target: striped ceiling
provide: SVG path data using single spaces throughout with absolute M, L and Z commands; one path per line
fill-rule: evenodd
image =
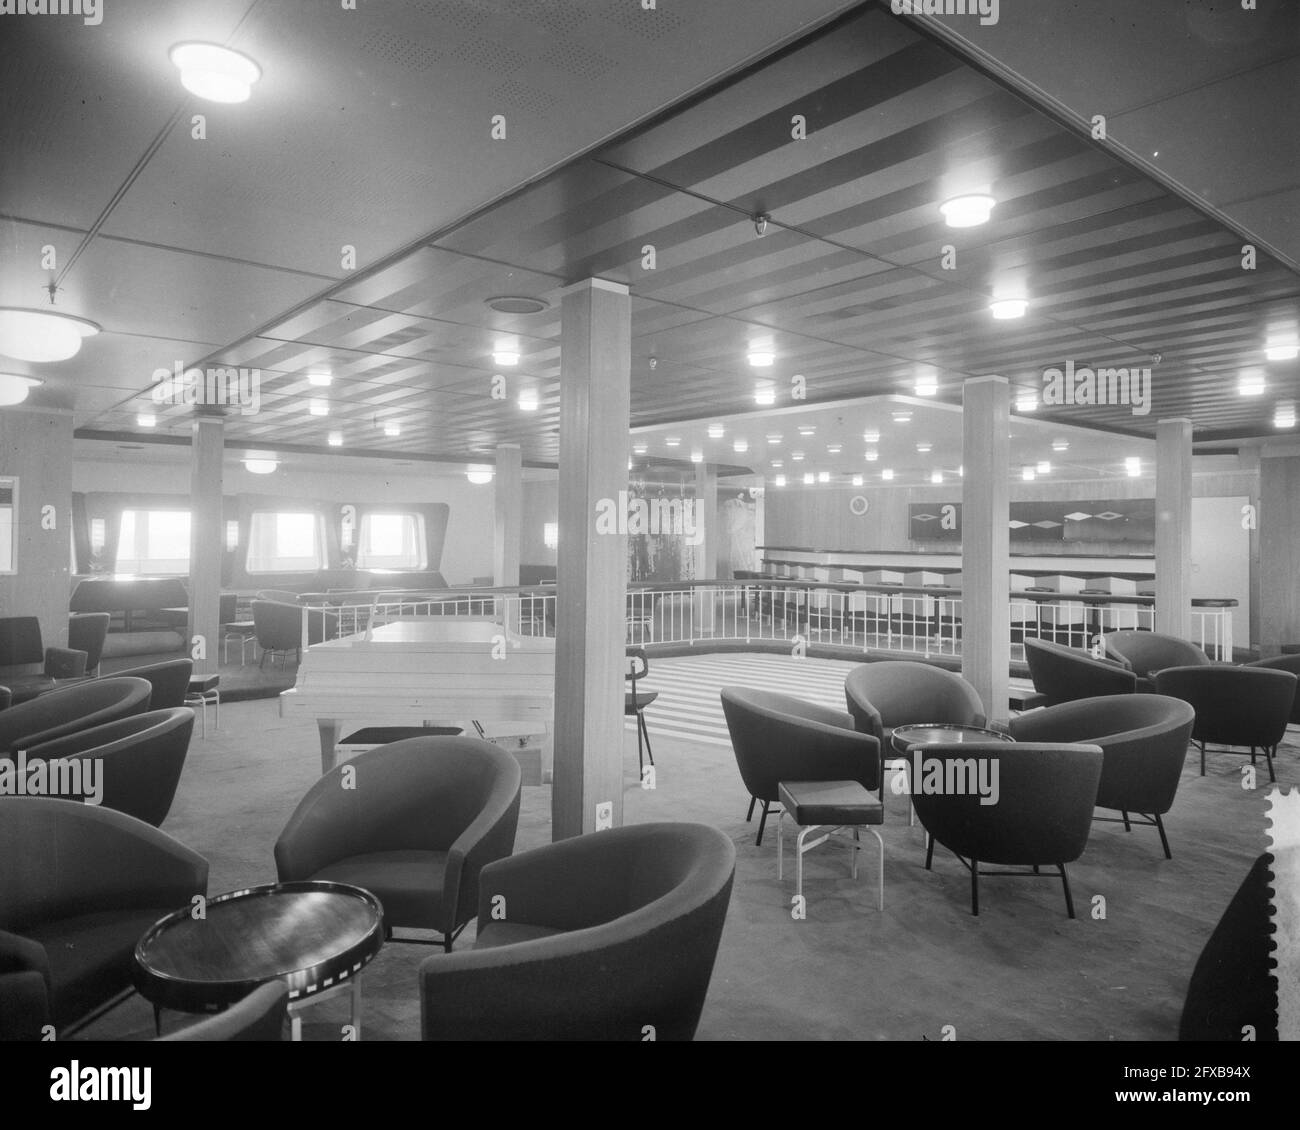
M 520 443 L 527 461 L 558 459 L 560 287 L 593 274 L 629 284 L 633 298 L 633 426 L 751 410 L 757 383 L 769 382 L 786 405 L 795 376 L 803 378 L 808 403 L 912 392 L 918 376 L 936 377 L 939 402 L 959 403 L 963 378 L 1000 372 L 1017 388 L 1041 390 L 1043 369 L 1054 366 L 1152 366 L 1153 407 L 1146 416 L 1122 406 L 1042 406 L 1039 417 L 1149 437 L 1161 417 L 1189 416 L 1200 440 L 1271 434 L 1274 403 L 1300 397 L 1300 362 L 1265 362 L 1264 344 L 1300 333 L 1300 279 L 1262 253 L 1252 271 L 1242 267 L 1242 239 L 1113 156 L 1037 110 L 885 8 L 867 9 L 439 236 L 396 262 L 345 284 L 204 362 L 261 368 L 261 411 L 227 419 L 227 443 L 274 450 L 276 444 L 324 444 L 327 431 L 342 431 L 346 447 L 489 457 L 497 443 Z M 937 208 L 944 199 L 983 190 L 998 199 L 991 223 L 972 229 L 948 229 Z M 145 399 L 129 400 L 83 424 L 83 431 L 131 431 Z M 535 316 L 496 314 L 484 300 L 503 294 L 537 296 L 550 306 Z M 986 307 L 1005 296 L 1029 299 L 1028 315 L 1017 321 L 993 321 Z M 189 408 L 160 408 L 160 429 L 182 430 Z M 1266 381 L 1262 396 L 1238 395 L 1239 376 L 1254 371 Z M 776 353 L 772 369 L 752 370 L 745 355 L 755 347 Z M 312 389 L 304 374 L 327 365 L 333 386 Z M 494 365 L 495 348 L 519 352 L 517 368 Z M 310 398 L 329 398 L 329 416 L 309 415 Z M 955 249 L 955 269 L 941 265 L 945 245 Z M 537 410 L 522 410 L 519 393 L 537 397 Z M 806 139 L 792 137 L 796 115 L 806 122 Z M 771 216 L 761 239 L 751 216 Z

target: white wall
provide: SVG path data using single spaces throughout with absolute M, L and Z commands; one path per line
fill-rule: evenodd
M 493 487 L 470 485 L 463 475 L 369 473 L 343 470 L 337 472 L 280 470 L 270 475 L 253 475 L 237 464 L 224 469 L 223 490 L 225 494 L 271 494 L 348 502 L 444 502 L 451 508 L 440 570 L 450 584 L 470 583 L 474 577 L 489 576 L 493 573 Z M 189 461 L 156 463 L 77 460 L 73 466 L 73 492 L 109 491 L 168 493 L 189 496 Z

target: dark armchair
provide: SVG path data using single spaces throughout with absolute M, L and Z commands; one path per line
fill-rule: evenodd
M 2 797 L 0 805 L 0 937 L 0 1033 L 22 1038 L 50 1022 L 61 1040 L 111 1008 L 131 990 L 132 951 L 143 932 L 158 919 L 207 891 L 208 864 L 203 858 L 164 833 L 120 812 L 63 799 Z
M 691 1040 L 696 1032 L 712 973 L 733 885 L 735 850 L 729 838 L 715 828 L 683 822 L 625 826 L 569 839 L 497 861 L 482 871 L 478 897 L 478 935 L 473 949 L 426 959 L 419 971 L 423 1039 L 429 1040 Z
M 1142 630 L 1122 630 L 1107 633 L 1102 637 L 1104 650 L 1107 656 L 1122 663 L 1138 677 L 1138 693 L 1154 693 L 1154 674 L 1165 668 L 1178 666 L 1211 665 L 1211 659 L 1198 645 L 1177 637 Z
M 520 800 L 521 773 L 518 760 L 484 740 L 460 737 L 411 738 L 373 749 L 323 775 L 299 804 L 276 843 L 274 852 L 279 880 L 327 880 L 359 886 L 374 893 L 383 905 L 386 934 L 396 927 L 439 931 L 444 948 L 450 953 L 454 939 L 477 909 L 479 872 L 488 863 L 512 853 Z M 355 788 L 342 788 L 340 779 L 345 771 L 355 773 Z
M 217 1015 L 188 1025 L 170 1034 L 158 1038 L 159 1042 L 226 1042 L 249 1041 L 273 1042 L 283 1040 L 284 1021 L 287 1015 L 289 989 L 285 983 L 277 980 L 261 985 L 242 1000 Z
M 101 762 L 102 806 L 131 815 L 157 828 L 168 815 L 184 765 L 194 725 L 194 711 L 184 706 L 138 714 L 27 748 L 27 763 L 38 759 L 77 758 Z
M 144 680 L 131 678 L 102 678 L 65 687 L 0 712 L 0 757 L 89 728 L 146 711 L 149 707 L 150 687 Z
M 1138 676 L 1117 661 L 1098 659 L 1084 651 L 1047 641 L 1025 638 L 1024 646 L 1031 679 L 1036 692 L 1045 696 L 1049 707 L 1077 700 L 1136 693 Z
M 970 871 L 972 913 L 978 916 L 980 864 L 1033 868 L 1032 872 L 1010 872 L 1014 874 L 1037 874 L 1040 866 L 1054 866 L 1063 882 L 1068 917 L 1075 916 L 1065 865 L 1079 858 L 1087 843 L 1103 765 L 1103 752 L 1097 745 L 995 742 L 924 746 L 915 751 L 916 758 L 907 762 L 913 804 L 918 819 L 929 834 L 925 868 L 931 869 L 935 840 L 949 848 Z M 922 784 L 931 774 L 930 766 L 938 762 L 943 788 L 937 793 L 919 786 L 915 776 L 915 759 L 922 759 Z M 976 786 L 981 781 L 993 786 L 985 796 Z
M 263 650 L 259 666 L 264 664 L 267 653 L 286 655 L 292 651 L 301 660 L 303 620 L 306 616 L 308 631 L 308 646 L 336 637 L 340 618 L 337 613 L 323 609 L 309 609 L 302 605 L 273 600 L 258 599 L 251 602 L 251 607 L 257 644 Z
M 1181 699 L 1191 704 L 1196 716 L 1190 738 L 1201 747 L 1201 776 L 1205 775 L 1205 745 L 1209 743 L 1250 748 L 1251 763 L 1255 764 L 1256 748 L 1262 749 L 1266 757 L 1271 781 L 1275 780 L 1272 760 L 1277 746 L 1285 735 L 1296 697 L 1297 676 L 1288 671 L 1254 667 L 1202 666 L 1168 667 L 1155 675 L 1156 693 Z
M 741 777 L 751 797 L 746 819 L 751 820 L 755 803 L 761 802 L 763 807 L 755 845 L 760 845 L 769 811 L 779 800 L 780 781 L 856 780 L 869 790 L 883 790 L 882 746 L 873 735 L 855 731 L 851 715 L 781 694 L 725 686 L 721 691 L 721 701 Z
M 1120 811 L 1126 830 L 1131 831 L 1130 813 L 1136 813 L 1158 829 L 1166 858 L 1172 858 L 1162 818 L 1172 807 L 1186 759 L 1187 745 L 1195 720 L 1195 712 L 1187 702 L 1158 695 L 1136 694 L 1077 700 L 1012 718 L 1009 732 L 1019 742 L 1082 743 L 1096 745 L 1103 750 L 1103 767 L 1096 801 L 1097 807 Z
M 986 720 L 978 693 L 960 675 L 929 664 L 911 661 L 882 661 L 860 665 L 850 671 L 845 681 L 845 695 L 848 709 L 858 730 L 876 737 L 884 750 L 894 727 L 918 723 L 945 723 L 984 726 Z
M 69 649 L 84 651 L 86 655 L 85 673 L 97 675 L 112 615 L 106 611 L 96 613 L 74 613 L 69 616 L 68 645 Z
M 1257 661 L 1243 665 L 1249 668 L 1258 668 L 1287 671 L 1300 678 L 1300 654 L 1289 654 Z M 1300 692 L 1298 692 L 1291 711 L 1290 722 L 1294 724 L 1300 724 Z
M 87 652 L 70 648 L 44 647 L 39 619 L 33 616 L 0 618 L 0 669 L 41 666 L 40 672 L 6 672 L 2 678 L 3 684 L 8 687 L 14 704 L 23 703 L 56 688 L 60 680 L 84 677 L 87 667 Z
M 175 708 L 185 705 L 188 685 L 193 673 L 193 660 L 186 658 L 156 663 L 114 672 L 114 677 L 130 677 L 143 679 L 151 685 L 150 710 Z

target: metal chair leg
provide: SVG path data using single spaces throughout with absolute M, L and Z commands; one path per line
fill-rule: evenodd
M 927 833 L 927 849 L 925 867 L 926 870 L 932 870 L 932 860 L 934 848 L 934 837 Z
M 1205 776 L 1206 767 L 1205 756 L 1205 745 L 1204 741 L 1199 742 L 1200 748 L 1200 775 Z
M 638 719 L 640 731 L 644 733 L 646 750 L 651 766 L 655 765 L 652 749 L 648 732 L 648 726 L 645 720 L 643 711 L 638 711 Z
M 764 801 L 757 836 L 755 842 L 756 846 L 761 846 L 762 839 L 766 821 L 769 811 L 768 802 Z
M 972 906 L 972 913 L 975 917 L 979 915 L 978 861 L 972 857 L 971 862 L 971 884 Z
M 1075 914 L 1071 893 L 1064 864 L 1057 864 L 1062 879 L 1067 907 L 1068 917 L 1074 920 Z
M 1131 826 L 1129 816 L 1127 810 L 1122 810 L 1122 817 L 1126 832 L 1131 832 Z
M 1275 782 L 1276 780 L 1274 773 L 1273 761 L 1273 757 L 1276 752 L 1276 747 L 1264 747 L 1264 751 L 1269 771 L 1270 778 L 1270 782 Z
M 751 821 L 754 808 L 757 798 L 751 795 L 751 798 L 746 817 L 745 819 L 747 823 Z
M 1167 859 L 1172 859 L 1172 855 L 1163 823 L 1160 814 L 1155 814 L 1154 818 L 1161 840 L 1165 855 Z

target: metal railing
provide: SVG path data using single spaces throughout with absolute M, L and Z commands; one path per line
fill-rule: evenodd
M 732 582 L 695 582 L 630 586 L 626 595 L 626 641 L 629 645 L 780 641 L 794 649 L 814 643 L 919 656 L 960 656 L 963 632 L 961 590 L 939 585 L 912 587 L 895 584 L 852 584 L 776 579 L 756 579 Z M 554 637 L 557 599 L 553 585 L 527 588 L 488 588 L 429 594 L 338 594 L 304 603 L 302 641 L 356 635 L 368 640 L 377 627 L 400 619 L 452 616 L 491 620 L 522 636 Z M 1010 602 L 1012 659 L 1022 660 L 1024 638 L 1042 638 L 1080 648 L 1090 647 L 1100 634 L 1122 628 L 1152 628 L 1155 598 L 1067 593 L 1011 593 Z M 1214 659 L 1232 661 L 1232 608 L 1216 604 L 1192 607 L 1193 639 Z M 313 633 L 311 617 L 324 618 Z

